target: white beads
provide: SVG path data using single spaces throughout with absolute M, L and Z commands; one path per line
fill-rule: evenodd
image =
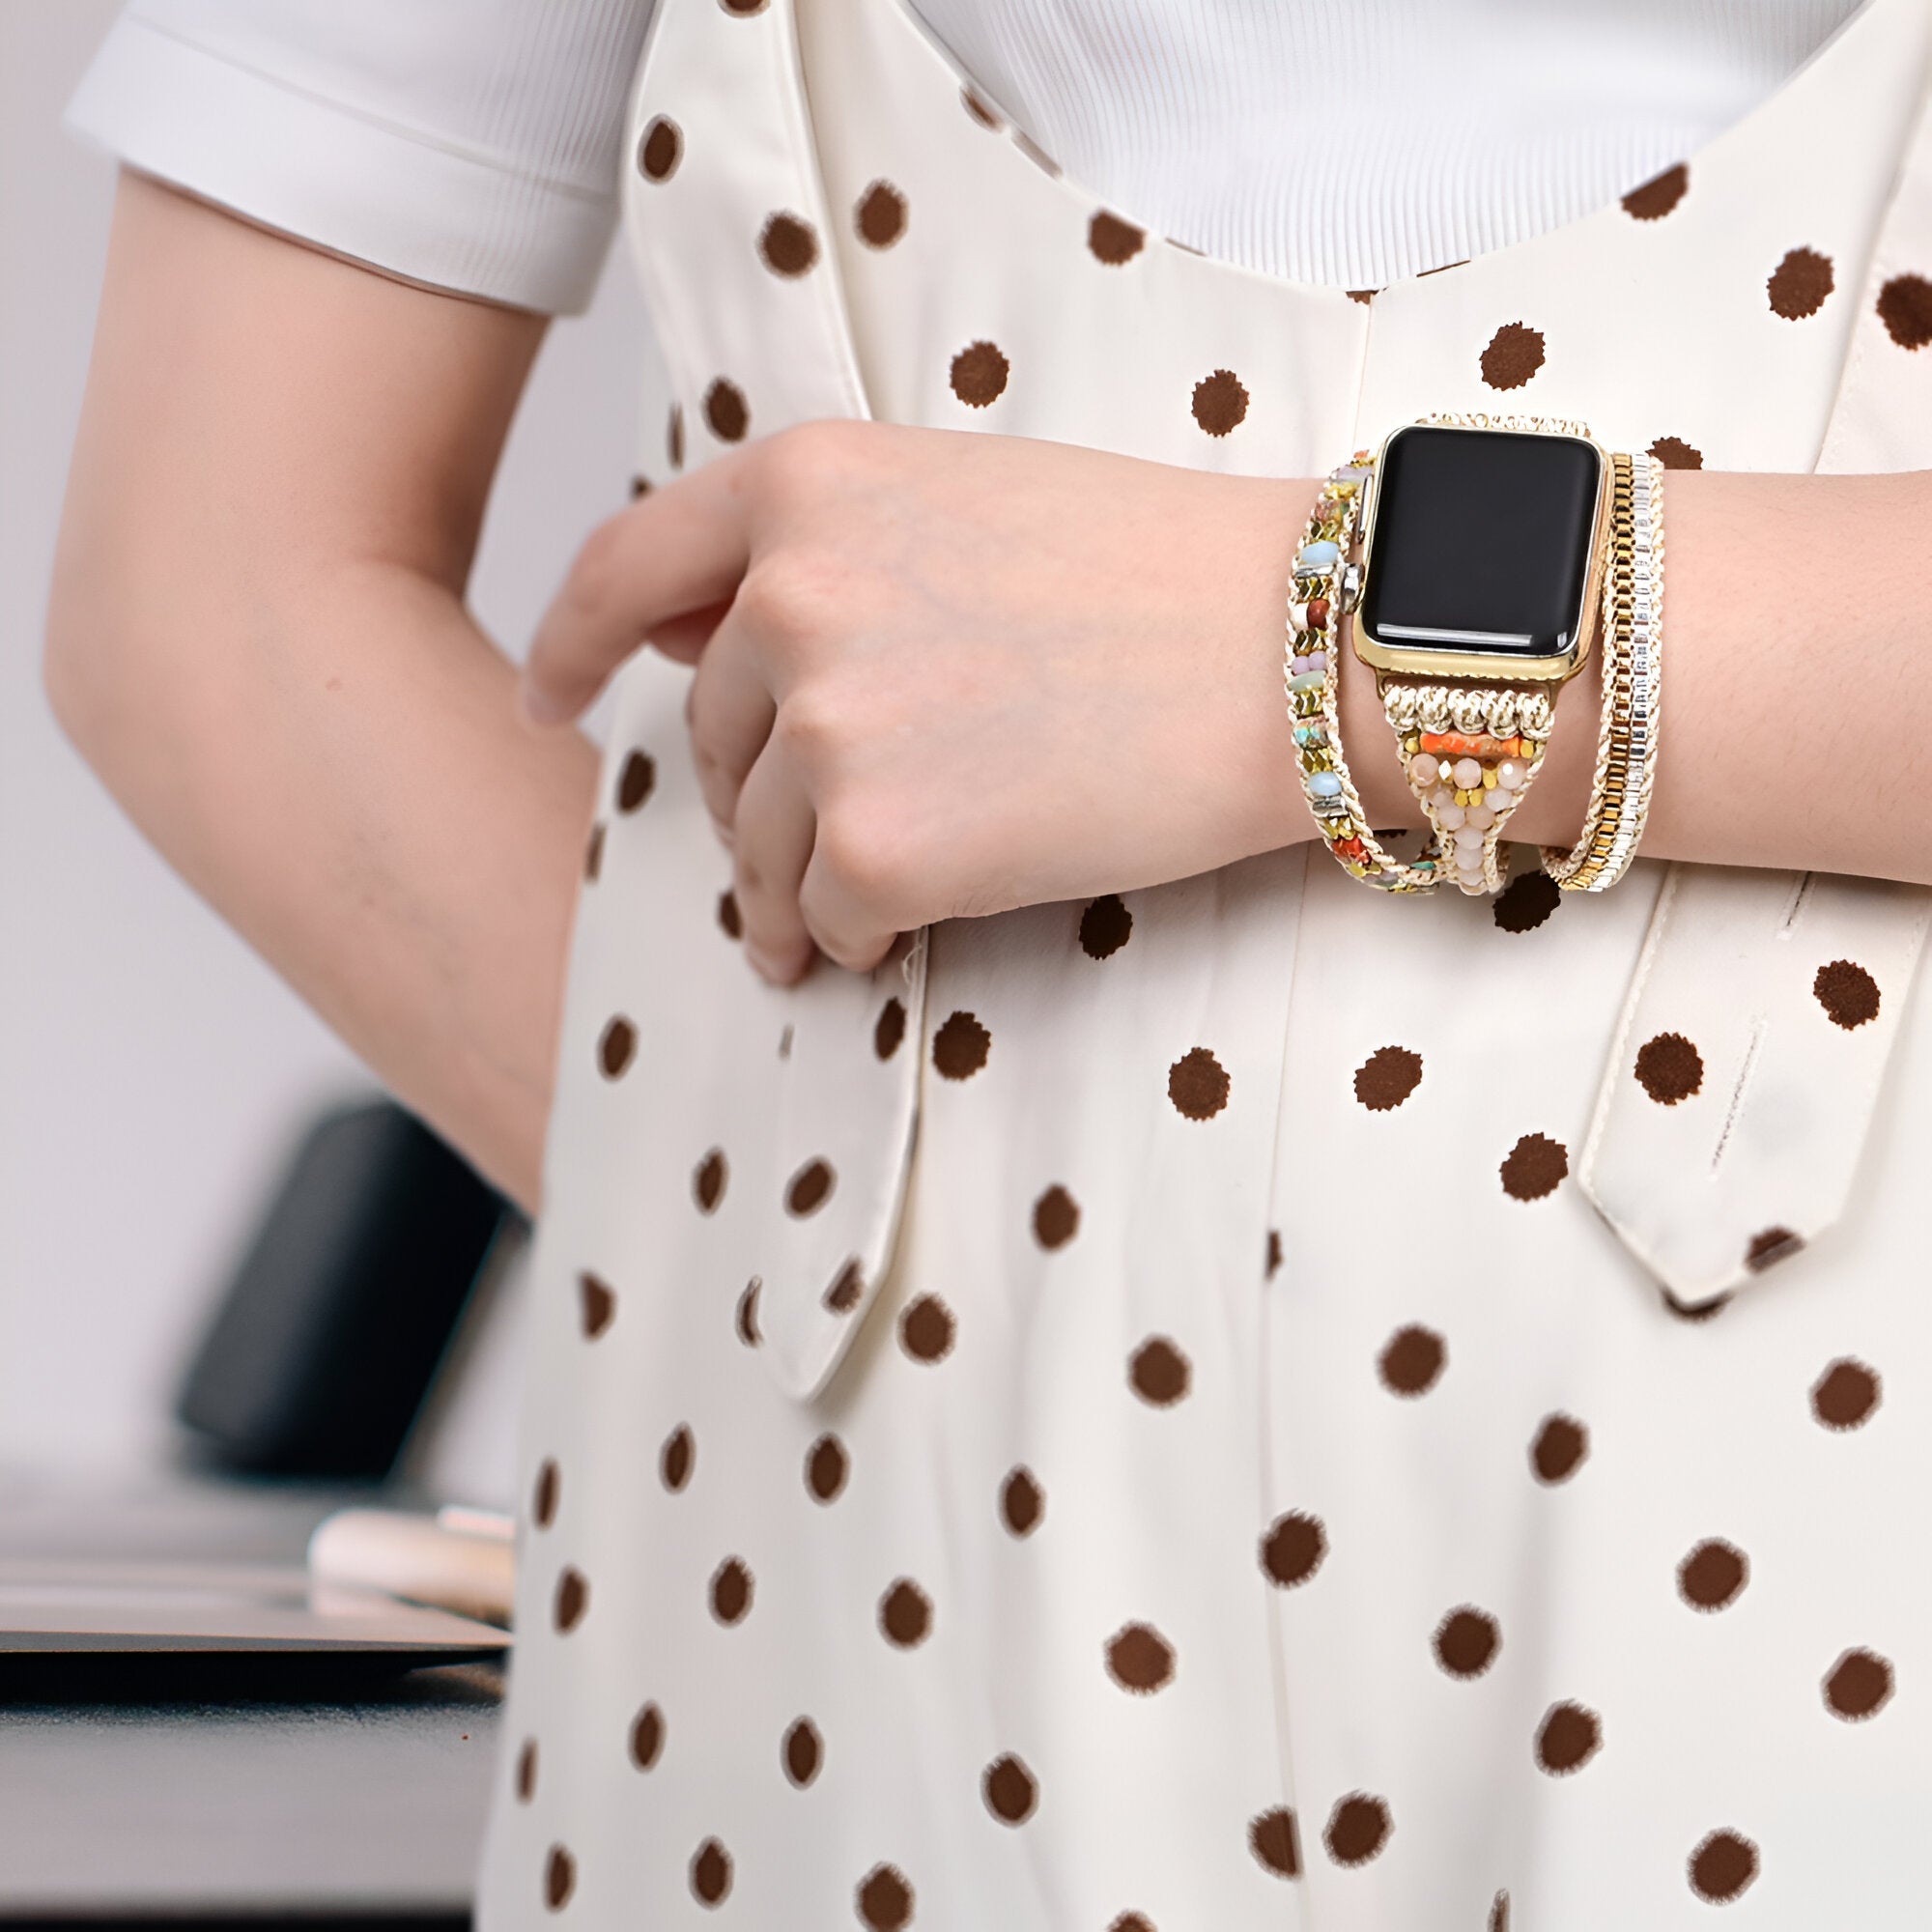
M 1514 759 L 1503 759 L 1495 768 L 1496 786 L 1501 789 L 1514 792 L 1525 783 L 1527 773 L 1523 764 Z
M 1411 781 L 1417 786 L 1432 784 L 1437 780 L 1439 769 L 1439 760 L 1433 754 L 1417 753 L 1409 761 L 1408 771 Z
M 1481 786 L 1483 779 L 1483 768 L 1475 758 L 1465 756 L 1458 760 L 1453 767 L 1452 776 L 1457 788 L 1463 790 L 1471 790 Z M 1498 784 L 1503 782 L 1500 766 L 1498 772 Z M 1520 777 L 1510 781 L 1512 785 L 1521 782 Z

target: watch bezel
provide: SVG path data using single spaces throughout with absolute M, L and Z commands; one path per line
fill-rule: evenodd
M 1575 675 L 1587 662 L 1600 629 L 1602 588 L 1608 540 L 1609 458 L 1603 446 L 1572 426 L 1549 430 L 1517 421 L 1494 422 L 1424 420 L 1400 425 L 1385 436 L 1378 453 L 1362 541 L 1360 584 L 1350 620 L 1355 656 L 1381 672 L 1485 681 L 1561 683 Z M 1463 649 L 1451 651 L 1381 640 L 1371 632 L 1363 616 L 1371 578 L 1385 460 L 1395 440 L 1419 431 L 1553 437 L 1586 444 L 1597 460 L 1597 476 L 1588 556 L 1574 645 L 1562 654 L 1535 657 L 1503 650 Z

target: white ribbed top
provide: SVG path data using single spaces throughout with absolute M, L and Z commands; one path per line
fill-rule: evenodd
M 1225 260 L 1302 281 L 1363 289 L 1504 246 L 1587 213 L 1695 150 L 1765 99 L 1855 11 L 1859 0 L 910 0 L 977 86 L 1082 185 L 1132 219 Z M 653 0 L 130 0 L 70 105 L 69 121 L 138 167 L 289 233 L 423 282 L 543 310 L 573 311 L 586 303 L 614 227 L 624 105 Z
M 1585 215 L 1690 154 L 1763 100 L 1858 10 L 1858 0 L 912 0 L 916 11 L 999 106 L 1074 179 L 1142 224 L 1219 258 L 1301 281 L 1366 289 L 1491 251 Z

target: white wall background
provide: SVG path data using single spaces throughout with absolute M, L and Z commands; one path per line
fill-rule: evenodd
M 62 106 L 116 10 L 115 0 L 0 0 L 0 1467 L 138 1467 L 164 1453 L 175 1378 L 236 1251 L 312 1107 L 373 1086 L 368 1074 L 254 953 L 156 858 L 62 736 L 45 701 L 39 666 L 42 620 L 67 460 L 82 392 L 114 180 L 114 162 L 60 130 Z M 513 435 L 488 520 L 471 600 L 485 626 L 516 655 L 582 533 L 624 497 L 633 464 L 638 363 L 649 343 L 620 247 L 588 314 L 554 325 Z M 469 1434 L 508 1436 L 512 1390 L 497 1349 L 484 1415 L 468 1417 Z

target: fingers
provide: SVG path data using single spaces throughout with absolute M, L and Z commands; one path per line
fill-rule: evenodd
M 812 854 L 816 818 L 802 778 L 781 742 L 770 739 L 751 769 L 737 797 L 732 847 L 735 866 L 734 891 L 743 920 L 745 952 L 766 979 L 787 985 L 802 977 L 815 950 L 800 905 L 800 887 Z
M 523 671 L 519 694 L 526 716 L 539 724 L 559 723 L 582 714 L 615 669 L 655 631 L 730 601 L 749 560 L 750 532 L 741 461 L 727 454 L 607 520 L 587 540 L 540 624 Z M 673 631 L 688 648 L 687 625 Z
M 837 964 L 851 971 L 868 973 L 881 963 L 897 938 L 897 929 L 882 925 L 875 911 L 870 911 L 852 889 L 822 838 L 817 839 L 800 889 L 801 912 L 807 926 L 820 950 Z
M 687 701 L 687 716 L 700 787 L 708 810 L 722 836 L 731 838 L 740 790 L 770 737 L 776 709 L 767 679 L 755 661 L 744 627 L 727 621 L 718 627 L 699 659 Z

